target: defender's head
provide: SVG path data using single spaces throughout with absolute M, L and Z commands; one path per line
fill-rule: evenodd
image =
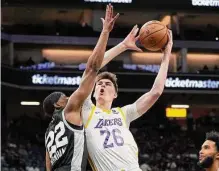
M 108 72 L 103 72 L 97 75 L 96 82 L 94 94 L 94 99 L 95 97 L 96 101 L 112 102 L 116 97 L 117 99 L 118 88 L 116 75 L 112 73 Z
M 68 99 L 68 98 L 64 93 L 60 92 L 54 92 L 52 93 L 45 98 L 43 102 L 43 108 L 45 115 L 50 116 L 48 117 L 52 117 L 53 114 L 56 109 L 59 110 L 57 109 L 62 109 L 66 106 Z
M 200 151 L 199 154 L 199 160 L 198 164 L 203 168 L 210 168 L 213 164 L 214 162 L 218 162 L 219 164 L 219 133 L 214 131 L 212 131 L 206 134 L 206 139 L 202 146 Z

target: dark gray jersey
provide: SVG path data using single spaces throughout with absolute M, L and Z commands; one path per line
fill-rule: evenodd
M 52 170 L 61 171 L 61 170 L 70 171 L 86 171 L 87 153 L 85 138 L 85 135 L 83 126 L 77 126 L 70 123 L 65 120 L 65 118 L 63 110 L 59 110 L 54 112 L 54 114 L 45 134 L 45 142 L 46 150 L 47 150 L 49 154 L 52 167 Z

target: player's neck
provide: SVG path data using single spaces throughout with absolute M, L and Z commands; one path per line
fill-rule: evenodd
M 206 171 L 219 171 L 219 163 L 217 162 L 215 162 L 213 163 L 211 168 L 206 169 Z
M 97 101 L 96 106 L 97 107 L 104 110 L 111 110 L 112 102 L 104 102 L 102 103 Z

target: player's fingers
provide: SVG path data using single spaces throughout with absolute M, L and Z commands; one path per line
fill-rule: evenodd
M 113 18 L 111 22 L 113 22 L 111 23 L 115 22 L 120 15 L 118 12 L 117 15 Z
M 134 49 L 139 52 L 143 52 L 143 50 L 137 47 L 137 48 Z
M 170 30 L 168 30 L 168 36 L 171 40 L 172 38 L 172 31 Z
M 107 5 L 106 9 L 105 20 L 108 20 L 109 16 L 109 5 Z
M 113 27 L 117 18 L 120 16 L 118 15 L 112 19 L 110 23 L 111 26 Z
M 139 34 L 136 38 L 135 36 L 135 41 L 138 41 L 140 36 Z
M 109 21 L 112 17 L 112 8 L 111 4 L 107 5 L 109 6 L 109 14 L 108 16 L 109 18 L 108 17 Z
M 108 14 L 108 20 L 110 21 L 112 14 L 112 9 L 110 4 L 108 5 L 109 9 L 109 14 L 108 12 L 109 16 Z
M 104 25 L 104 21 L 105 21 L 102 17 L 101 19 L 101 20 Z
M 172 31 L 170 30 L 168 30 L 168 43 L 171 44 L 172 44 L 172 40 L 173 42 L 172 37 Z
M 170 36 L 172 42 L 173 40 L 172 31 L 170 29 Z
M 110 3 L 111 9 L 111 16 L 109 17 L 113 18 L 114 9 L 112 5 Z
M 136 24 L 136 27 L 133 33 L 134 35 L 135 36 L 136 36 L 139 30 L 139 29 Z
M 130 33 L 130 34 L 134 34 L 133 33 L 135 30 L 137 26 L 137 23 L 132 29 Z

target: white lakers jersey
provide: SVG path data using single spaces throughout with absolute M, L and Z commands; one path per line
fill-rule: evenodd
M 130 122 L 135 119 L 139 116 L 137 112 L 135 104 L 125 106 L 121 108 L 114 108 L 109 111 L 105 111 L 97 107 L 92 104 L 91 100 L 87 99 L 82 108 L 83 123 L 84 123 L 86 135 L 88 151 L 89 155 L 89 160 L 93 170 L 102 171 L 142 171 L 139 167 L 138 160 L 138 148 L 134 139 L 129 129 Z

